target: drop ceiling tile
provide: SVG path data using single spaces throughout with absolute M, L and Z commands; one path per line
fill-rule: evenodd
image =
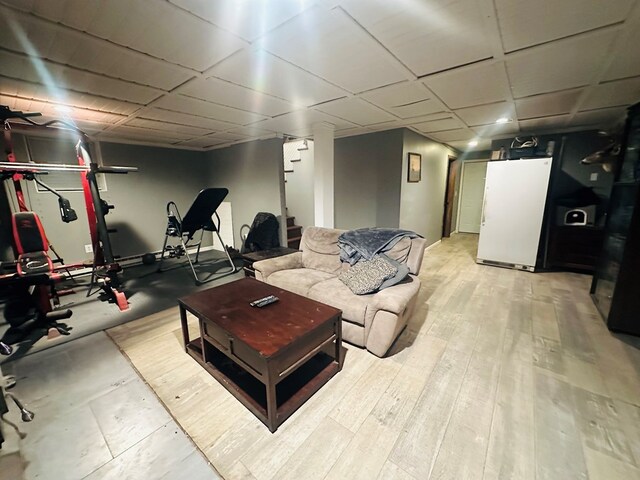
M 449 108 L 454 109 L 497 102 L 510 99 L 509 83 L 503 62 L 498 62 L 461 68 L 426 78 L 424 82 Z
M 356 93 L 397 82 L 406 78 L 399 65 L 364 31 L 339 9 L 324 11 L 318 8 L 312 8 L 260 39 L 260 47 L 318 76 L 351 92 Z
M 274 116 L 289 112 L 295 109 L 292 104 L 278 98 L 225 81 L 213 77 L 206 79 L 197 79 L 188 83 L 179 89 L 181 94 L 205 100 L 211 102 L 247 111 L 269 116 Z
M 476 133 L 468 129 L 454 129 L 456 130 L 451 130 L 439 132 L 431 134 L 433 138 L 441 142 L 464 141 L 472 140 L 477 137 Z
M 243 125 L 261 120 L 267 118 L 264 116 L 239 110 L 181 95 L 165 96 L 153 104 L 155 106 L 178 112 L 196 115 L 236 124 Z
M 519 120 L 528 119 L 538 117 L 565 114 L 571 112 L 575 106 L 583 91 L 583 89 L 572 90 L 532 96 L 519 99 L 515 101 L 517 116 Z
M 205 149 L 209 147 L 212 147 L 228 143 L 228 141 L 217 139 L 210 137 L 202 137 L 181 141 L 175 144 L 178 146 L 184 146 L 197 147 Z
M 506 102 L 500 102 L 498 103 L 483 105 L 456 110 L 454 111 L 468 126 L 474 126 L 492 124 L 499 118 L 504 118 L 515 119 L 515 111 L 512 103 Z
M 332 101 L 315 107 L 316 110 L 341 118 L 349 122 L 362 126 L 370 125 L 388 121 L 397 120 L 395 117 L 375 106 L 368 103 L 363 100 L 355 98 L 350 98 Z
M 115 100 L 98 97 L 92 95 L 64 90 L 57 88 L 46 87 L 39 84 L 0 77 L 0 93 L 27 99 L 58 104 L 123 115 L 127 115 L 131 114 L 140 108 L 140 105 L 132 104 Z
M 637 45 L 640 45 L 640 29 L 637 22 L 635 24 L 627 28 L 620 44 L 613 53 L 613 61 L 603 76 L 603 80 L 611 80 L 637 76 L 640 76 L 640 50 Z
M 579 112 L 578 112 L 569 123 L 569 126 L 590 126 L 606 128 L 610 128 L 624 121 L 626 114 L 626 109 L 622 107 L 615 107 L 613 108 L 609 108 Z
M 228 132 L 217 132 L 208 136 L 208 138 L 213 138 L 217 141 L 224 142 L 233 142 L 247 138 L 252 138 L 258 136 L 254 130 L 251 135 L 242 135 L 234 133 Z M 269 133 L 264 131 L 263 134 Z
M 445 111 L 446 107 L 438 100 L 419 82 L 404 82 L 362 93 L 360 97 L 365 99 L 374 104 L 381 107 L 399 117 L 405 119 L 416 117 L 432 113 Z
M 521 131 L 526 132 L 534 132 L 542 130 L 550 131 L 566 127 L 568 121 L 570 117 L 569 115 L 559 115 L 557 116 L 552 116 L 539 118 L 535 118 L 524 120 L 520 120 L 519 123 Z
M 140 113 L 140 117 L 177 124 L 199 127 L 213 131 L 219 131 L 234 127 L 234 124 L 228 123 L 200 116 L 187 114 L 158 108 L 149 108 Z
M 393 2 L 386 0 L 343 0 L 341 4 L 349 14 L 415 73 L 418 77 L 491 57 L 492 51 L 479 6 L 477 0 L 463 0 L 440 2 L 406 1 L 402 2 Z
M 546 45 L 539 47 L 507 57 L 507 68 L 512 87 L 512 91 L 515 98 L 556 91 L 587 85 L 594 80 L 602 64 L 610 53 L 611 42 L 615 39 L 617 32 L 611 31 L 601 31 L 589 35 L 572 38 L 556 42 L 552 45 Z
M 349 128 L 341 129 L 335 131 L 335 138 L 343 138 L 353 136 L 366 134 L 373 133 L 369 128 L 365 127 L 353 127 Z
M 188 135 L 192 137 L 200 136 L 211 133 L 209 130 L 196 127 L 182 125 L 140 118 L 133 118 L 124 123 L 126 125 L 152 129 L 156 130 L 165 131 L 171 134 L 176 133 Z
M 635 0 L 598 1 L 568 0 L 537 0 L 533 5 L 531 1 L 523 0 L 496 0 L 495 3 L 504 46 L 507 52 L 569 36 L 625 20 Z
M 171 2 L 212 23 L 248 40 L 253 40 L 295 16 L 308 7 L 308 3 L 297 0 L 280 0 L 268 3 L 263 0 L 219 0 L 204 2 L 200 0 L 170 0 Z
M 590 88 L 584 101 L 579 108 L 586 110 L 617 106 L 628 106 L 640 101 L 640 77 L 604 83 Z
M 46 85 L 51 89 L 59 88 L 71 90 L 78 92 L 99 94 L 101 96 L 141 104 L 146 104 L 162 94 L 161 90 L 107 77 L 76 69 L 44 60 L 35 61 L 27 56 L 5 51 L 0 51 L 0 63 L 3 67 L 3 74 L 9 77 Z M 44 75 L 38 72 L 46 72 Z
M 217 27 L 167 2 L 159 2 L 151 0 L 101 0 L 90 2 L 94 8 L 88 9 L 84 0 L 69 0 L 53 9 L 49 0 L 36 0 L 28 10 L 37 15 L 109 41 L 175 64 L 202 71 L 244 46 L 245 42 Z M 206 48 L 194 48 L 194 45 L 206 45 Z M 81 13 L 68 15 L 64 13 L 77 11 Z
M 498 136 L 514 135 L 519 132 L 519 127 L 517 122 L 511 122 L 506 124 L 492 124 L 480 126 L 471 129 L 477 133 L 479 137 L 484 138 L 494 138 Z
M 489 150 L 491 149 L 491 139 L 478 139 L 478 144 L 473 146 L 469 146 L 468 141 L 457 141 L 447 142 L 448 145 L 462 152 Z
M 240 140 L 243 138 L 252 138 L 261 137 L 275 133 L 275 130 L 270 130 L 266 128 L 259 128 L 255 126 L 238 127 L 230 129 L 224 134 L 240 137 L 235 139 L 231 138 L 231 140 Z
M 290 113 L 254 124 L 256 128 L 269 130 L 275 132 L 297 136 L 307 136 L 312 134 L 312 124 L 324 122 L 334 125 L 336 130 L 356 126 L 352 123 L 314 110 L 306 110 L 304 111 L 297 111 Z
M 243 51 L 222 62 L 212 69 L 210 73 L 216 77 L 261 92 L 287 100 L 297 107 L 308 106 L 339 98 L 344 97 L 346 92 L 313 75 L 278 58 L 262 50 Z
M 431 133 L 448 130 L 457 129 L 465 126 L 457 119 L 452 117 L 443 119 L 425 122 L 417 123 L 412 124 L 412 126 L 425 133 Z
M 173 88 L 189 79 L 193 75 L 184 69 L 108 43 L 91 37 L 81 32 L 64 29 L 34 17 L 27 17 L 23 14 L 14 15 L 8 8 L 0 5 L 0 29 L 3 33 L 3 48 L 24 54 L 31 52 L 36 63 L 41 58 L 118 79 L 122 79 L 140 84 L 168 90 Z M 29 38 L 29 44 L 24 43 L 20 38 Z M 19 30 L 15 29 L 19 24 Z

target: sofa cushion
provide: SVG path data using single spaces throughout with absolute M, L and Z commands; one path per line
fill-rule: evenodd
M 314 284 L 308 292 L 307 296 L 312 299 L 321 302 L 339 309 L 343 312 L 342 317 L 346 320 L 364 326 L 365 317 L 368 305 L 372 300 L 373 295 L 365 295 L 357 296 L 343 283 L 336 277 Z
M 355 294 L 361 295 L 373 292 L 378 290 L 384 281 L 396 275 L 398 271 L 398 268 L 381 255 L 376 255 L 372 260 L 361 260 L 348 270 L 341 273 L 338 278 Z
M 338 238 L 342 231 L 334 229 L 328 229 L 316 227 L 307 227 L 303 233 L 300 248 L 302 251 L 302 263 L 305 268 L 314 269 L 333 274 L 337 274 L 341 271 L 340 250 L 338 244 Z
M 334 275 L 317 270 L 305 268 L 291 269 L 277 271 L 271 274 L 267 279 L 267 283 L 304 296 L 308 296 L 309 289 L 318 283 L 334 277 Z

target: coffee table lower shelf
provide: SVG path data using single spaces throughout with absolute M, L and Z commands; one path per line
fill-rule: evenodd
M 319 352 L 287 376 L 276 385 L 276 409 L 275 418 L 269 419 L 268 415 L 266 385 L 256 378 L 227 356 L 199 337 L 190 341 L 187 345 L 187 353 L 193 358 L 243 404 L 273 432 L 332 377 L 339 372 L 341 365 L 330 355 L 323 351 Z M 207 362 L 205 362 L 202 350 L 204 344 L 206 349 Z

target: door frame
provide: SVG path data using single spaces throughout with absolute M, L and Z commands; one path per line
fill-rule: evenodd
M 454 226 L 453 226 L 451 221 L 453 216 L 453 202 L 454 204 L 456 190 L 455 185 L 455 180 L 453 187 L 450 188 L 451 174 L 451 168 L 453 163 L 459 160 L 457 156 L 448 155 L 447 170 L 444 203 L 443 221 L 441 233 L 441 238 L 448 238 L 451 234 L 455 232 Z M 450 215 L 449 222 L 449 235 L 445 237 L 445 231 L 448 215 L 447 202 L 450 192 L 451 194 L 451 207 L 449 211 Z
M 456 227 L 455 225 L 456 232 L 459 232 L 459 226 L 461 206 L 462 194 L 463 185 L 465 169 L 465 165 L 469 163 L 477 163 L 486 162 L 487 164 L 492 160 L 488 159 L 476 159 L 463 161 L 462 164 L 459 184 L 458 191 L 458 204 L 456 220 Z

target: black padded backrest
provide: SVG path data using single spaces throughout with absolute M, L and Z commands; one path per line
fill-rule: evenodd
M 48 242 L 38 215 L 33 212 L 21 212 L 12 214 L 13 235 L 17 253 L 21 255 L 26 253 L 42 251 L 46 252 L 48 249 Z
M 182 220 L 182 233 L 191 236 L 195 232 L 204 228 L 207 230 L 214 231 L 215 227 L 211 219 L 212 216 L 228 194 L 228 189 L 224 188 L 207 188 L 200 191 L 193 203 Z

